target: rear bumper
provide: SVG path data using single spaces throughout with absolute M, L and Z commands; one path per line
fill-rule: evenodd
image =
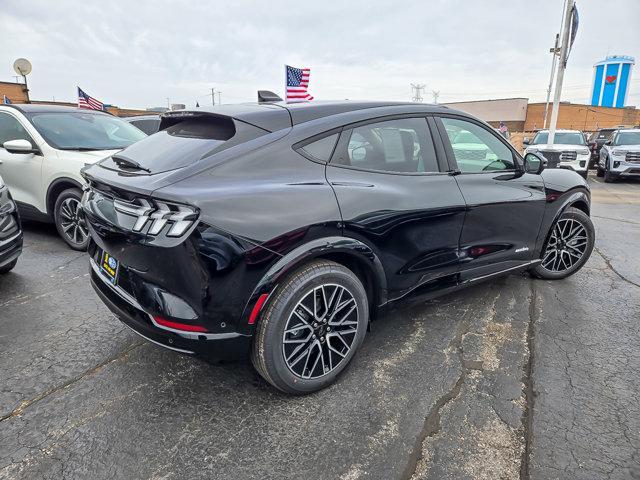
M 23 243 L 23 234 L 21 228 L 20 218 L 18 214 L 16 206 L 11 197 L 6 187 L 0 187 L 0 268 L 5 266 L 14 261 L 21 254 Z
M 151 342 L 179 353 L 201 357 L 210 360 L 235 360 L 247 357 L 251 343 L 251 336 L 235 333 L 205 334 L 195 334 L 191 332 L 180 333 L 161 328 L 155 324 L 151 315 L 143 310 L 137 301 L 116 286 L 111 285 L 99 272 L 97 264 L 91 258 L 91 282 L 94 289 L 103 302 L 116 316 L 122 322 L 136 333 Z
M 19 257 L 22 251 L 23 239 L 23 235 L 20 230 L 18 233 L 4 240 L 0 240 L 0 268 L 7 265 Z

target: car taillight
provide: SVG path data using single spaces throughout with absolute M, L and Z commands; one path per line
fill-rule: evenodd
M 133 232 L 142 233 L 146 225 L 149 224 L 149 228 L 147 234 L 154 236 L 161 234 L 166 225 L 169 225 L 165 234 L 168 237 L 180 237 L 193 225 L 198 215 L 197 211 L 193 208 L 185 205 L 178 204 L 174 204 L 164 201 L 139 198 L 131 202 L 115 199 L 113 202 L 114 208 L 117 212 L 136 217 L 136 220 L 132 228 Z

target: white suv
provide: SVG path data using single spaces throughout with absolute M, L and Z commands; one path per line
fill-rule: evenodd
M 562 168 L 574 170 L 586 179 L 588 174 L 589 163 L 591 152 L 586 142 L 584 134 L 578 130 L 556 130 L 553 146 L 547 147 L 548 134 L 548 130 L 540 130 L 536 134 L 531 142 L 526 137 L 522 143 L 527 146 L 524 153 L 539 153 L 546 157 L 549 162 L 548 168 Z
M 145 137 L 144 133 L 127 122 L 104 112 L 60 106 L 24 104 L 20 105 L 0 105 L 0 174 L 9 188 L 23 218 L 50 222 L 54 222 L 60 235 L 72 249 L 85 250 L 88 242 L 88 232 L 83 219 L 78 213 L 84 182 L 79 171 L 87 165 L 94 163 Z
M 640 128 L 633 129 L 621 129 L 614 131 L 601 148 L 599 160 L 597 167 L 597 176 L 604 176 L 605 182 L 611 182 L 619 178 L 640 178 Z

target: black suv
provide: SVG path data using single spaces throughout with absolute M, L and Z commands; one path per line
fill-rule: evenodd
M 23 234 L 21 228 L 20 217 L 16 206 L 10 194 L 8 189 L 4 183 L 2 177 L 0 177 L 0 274 L 8 273 L 14 268 L 21 253 L 23 242 Z
M 560 169 L 544 170 L 544 160 L 533 153 L 523 158 L 488 125 L 464 113 L 439 106 L 377 102 L 344 102 L 289 104 L 278 102 L 215 107 L 210 110 L 169 112 L 162 116 L 160 132 L 83 171 L 89 185 L 82 202 L 92 239 L 90 247 L 93 286 L 110 309 L 128 326 L 149 340 L 176 351 L 214 359 L 250 356 L 258 372 L 275 387 L 290 393 L 312 392 L 328 385 L 345 368 L 364 339 L 368 325 L 382 307 L 405 298 L 422 300 L 504 273 L 528 269 L 541 278 L 561 279 L 577 271 L 587 260 L 594 245 L 594 229 L 589 218 L 590 196 L 588 184 L 574 172 Z
M 591 150 L 591 157 L 589 167 L 594 168 L 598 162 L 600 155 L 600 151 L 602 147 L 616 129 L 614 128 L 602 128 L 604 129 L 599 129 L 591 134 L 587 142 Z

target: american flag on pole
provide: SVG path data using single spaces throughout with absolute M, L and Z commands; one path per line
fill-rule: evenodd
M 85 93 L 79 86 L 78 89 L 78 108 L 83 108 L 97 110 L 104 110 L 104 104 L 101 102 Z
M 307 90 L 309 84 L 310 70 L 309 68 L 297 68 L 286 65 L 286 102 L 289 103 L 313 100 L 313 96 L 310 95 Z

